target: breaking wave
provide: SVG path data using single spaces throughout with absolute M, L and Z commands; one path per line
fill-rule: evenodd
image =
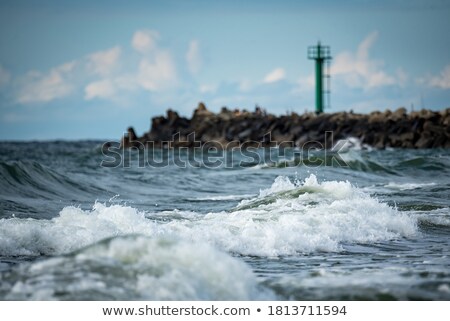
M 348 182 L 340 181 L 327 181 L 319 183 L 313 174 L 302 182 L 291 182 L 287 177 L 279 176 L 270 188 L 260 191 L 259 196 L 240 202 L 238 206 L 230 211 L 214 212 L 205 215 L 193 212 L 171 211 L 152 213 L 141 211 L 129 206 L 96 203 L 90 211 L 71 206 L 65 207 L 58 216 L 50 220 L 41 220 L 12 218 L 0 220 L 0 256 L 28 256 L 51 255 L 68 253 L 106 238 L 131 234 L 139 234 L 151 237 L 168 236 L 188 242 L 208 243 L 226 251 L 240 255 L 263 256 L 267 257 L 293 255 L 318 251 L 342 251 L 347 243 L 371 243 L 415 235 L 417 228 L 416 219 L 377 200 Z
M 0 277 L 3 284 L 0 290 L 0 296 L 10 300 L 253 300 L 276 299 L 269 290 L 261 288 L 251 270 L 246 264 L 205 244 L 190 244 L 166 238 L 151 238 L 140 236 L 127 236 L 108 239 L 67 255 L 42 260 L 22 265 Z

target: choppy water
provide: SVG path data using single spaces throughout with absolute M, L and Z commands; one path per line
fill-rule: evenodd
M 202 160 L 183 169 L 173 163 L 175 157 L 160 150 L 151 151 L 160 159 L 170 159 L 169 166 L 153 168 L 142 163 L 143 152 L 131 151 L 121 167 L 99 166 L 105 159 L 98 142 L 68 142 L 31 143 L 0 143 L 0 299 L 7 300 L 51 299 L 76 300 L 144 299 L 159 300 L 285 300 L 408 299 L 450 300 L 450 150 L 364 150 L 349 148 L 340 155 L 347 166 L 343 167 L 332 161 L 333 156 L 317 150 L 310 159 L 302 159 L 296 150 L 287 150 L 282 157 L 277 150 L 253 150 L 259 155 L 271 153 L 271 161 L 260 161 L 229 151 L 224 153 L 232 166 L 207 167 L 203 161 L 205 154 L 186 155 L 186 151 L 180 151 L 180 159 L 195 158 Z M 246 166 L 236 166 L 243 159 Z M 325 164 L 318 167 L 317 159 Z

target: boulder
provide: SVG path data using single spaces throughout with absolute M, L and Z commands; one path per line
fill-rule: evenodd
M 400 108 L 399 108 L 394 112 L 390 115 L 390 119 L 394 121 L 398 121 L 402 119 L 406 118 L 407 114 L 407 112 L 406 108 L 402 107 Z
M 424 148 L 431 148 L 433 144 L 433 138 L 427 133 L 423 133 L 418 140 L 414 145 L 415 148 L 423 149 Z
M 140 141 L 139 141 L 137 136 L 133 127 L 129 127 L 127 130 L 127 132 L 123 137 L 121 141 L 120 146 L 123 148 L 137 147 L 137 146 L 141 145 Z
M 178 113 L 174 111 L 173 111 L 170 109 L 168 109 L 167 112 L 167 119 L 168 119 L 170 124 L 173 124 L 179 117 Z

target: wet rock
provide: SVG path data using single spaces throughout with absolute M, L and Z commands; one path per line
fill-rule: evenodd
M 398 121 L 404 118 L 406 118 L 407 114 L 407 112 L 406 108 L 402 107 L 398 109 L 390 115 L 390 119 L 394 121 Z
M 376 111 L 369 114 L 368 119 L 369 124 L 379 123 L 383 121 L 385 119 L 383 113 L 379 112 L 380 111 Z
M 209 111 L 206 107 L 204 103 L 200 102 L 198 105 L 198 106 L 194 111 L 194 113 L 193 118 L 200 117 L 205 117 L 212 116 L 213 114 L 213 113 Z
M 168 109 L 167 112 L 167 118 L 169 122 L 169 124 L 174 124 L 179 117 L 178 113 L 174 111 L 173 111 L 170 109 Z
M 245 130 L 238 134 L 238 138 L 240 141 L 244 141 L 250 138 L 250 136 L 252 133 L 252 129 L 249 128 Z
M 140 145 L 140 143 L 138 140 L 137 136 L 133 127 L 129 127 L 127 130 L 127 134 L 124 135 L 121 141 L 120 147 L 125 148 L 135 147 Z
M 427 133 L 423 133 L 419 139 L 414 145 L 414 147 L 421 149 L 426 148 L 431 148 L 433 144 L 433 138 Z

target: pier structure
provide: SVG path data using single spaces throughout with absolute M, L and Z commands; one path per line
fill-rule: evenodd
M 332 58 L 330 54 L 330 50 L 329 46 L 322 46 L 319 40 L 317 46 L 308 46 L 308 59 L 315 60 L 315 82 L 316 86 L 315 97 L 316 105 L 315 109 L 317 114 L 323 113 L 325 107 L 330 108 L 330 62 Z

